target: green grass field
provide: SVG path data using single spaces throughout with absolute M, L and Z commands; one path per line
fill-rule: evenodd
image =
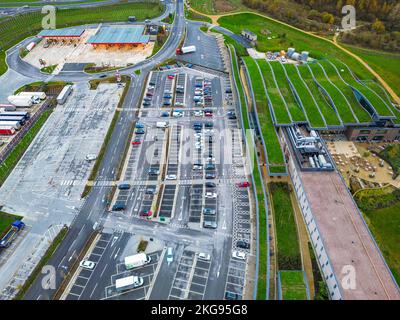
M 11 225 L 15 220 L 18 220 L 22 219 L 22 216 L 21 216 L 10 214 L 0 211 L 0 237 L 1 237 L 7 232 Z
M 376 93 L 370 90 L 361 84 L 356 80 L 348 67 L 340 61 L 336 59 L 333 59 L 329 61 L 334 64 L 344 81 L 358 90 L 372 105 L 378 114 L 382 116 L 390 116 L 394 115 L 391 112 L 390 107 L 386 105 L 384 101 L 382 101 Z
M 33 140 L 36 135 L 52 112 L 52 110 L 45 110 L 21 140 L 14 148 L 10 153 L 6 159 L 1 163 L 0 168 L 0 186 L 4 183 L 8 176 L 16 165 Z
M 345 47 L 359 56 L 373 68 L 391 87 L 400 97 L 400 54 L 390 53 L 351 46 L 346 45 Z
M 236 11 L 241 10 L 239 9 L 245 10 L 249 10 L 242 4 L 241 0 L 191 0 L 190 3 L 191 7 L 197 11 L 201 12 L 205 14 L 211 15 L 229 12 Z
M 261 126 L 261 131 L 264 139 L 266 151 L 267 151 L 268 161 L 271 166 L 276 165 L 281 166 L 285 164 L 285 163 L 282 151 L 271 117 L 266 99 L 261 75 L 258 69 L 255 61 L 250 57 L 243 57 L 250 76 L 254 93 L 255 101 L 260 124 Z
M 293 94 L 285 75 L 283 67 L 280 62 L 268 62 L 270 65 L 273 71 L 278 87 L 282 94 L 285 100 L 292 118 L 296 122 L 306 122 L 306 118 L 303 111 L 297 102 Z
M 302 268 L 299 243 L 295 218 L 290 196 L 289 185 L 286 183 L 269 183 L 269 189 L 271 194 L 276 234 L 278 265 L 278 270 L 301 270 Z
M 282 292 L 282 300 L 307 300 L 307 293 L 306 286 L 304 280 L 303 271 L 280 271 L 279 274 Z
M 333 101 L 344 124 L 351 123 L 356 123 L 358 122 L 354 116 L 350 105 L 340 90 L 336 86 L 331 83 L 325 75 L 322 68 L 319 64 L 308 64 L 314 76 L 320 85 L 326 90 Z
M 186 10 L 185 8 L 185 17 L 190 20 L 201 21 L 210 23 L 212 22 L 211 18 L 208 17 L 194 12 L 189 10 Z
M 360 105 L 351 89 L 341 78 L 334 67 L 326 60 L 318 62 L 322 66 L 330 80 L 331 80 L 346 97 L 358 119 L 362 123 L 366 123 L 372 121 L 371 117 L 367 111 Z
M 340 126 L 341 122 L 332 106 L 328 103 L 326 99 L 322 94 L 320 90 L 315 82 L 309 69 L 306 65 L 300 65 L 298 68 L 301 76 L 310 90 L 314 98 L 317 103 L 319 109 L 322 113 L 326 121 L 327 125 L 336 126 Z
M 351 69 L 355 71 L 357 76 L 362 79 L 372 79 L 373 77 L 367 69 L 355 59 L 336 47 L 335 45 L 329 42 L 310 35 L 279 22 L 274 21 L 268 18 L 259 16 L 251 13 L 244 13 L 221 17 L 218 21 L 222 27 L 227 28 L 239 35 L 242 29 L 248 29 L 258 35 L 257 45 L 257 49 L 262 52 L 269 51 L 278 51 L 292 47 L 296 48 L 297 53 L 305 50 L 310 52 L 310 56 L 317 59 L 326 58 L 336 58 L 345 62 Z M 268 39 L 268 34 L 267 31 L 280 36 L 275 39 Z
M 138 20 L 142 20 L 157 16 L 162 12 L 162 6 L 158 3 L 124 3 L 120 4 L 110 5 L 90 8 L 65 9 L 57 11 L 56 22 L 57 28 L 93 23 L 108 22 L 127 21 L 128 16 L 135 15 Z M 39 12 L 32 12 L 1 20 L 0 21 L 0 75 L 4 73 L 7 69 L 4 59 L 6 50 L 18 43 L 27 37 L 37 34 L 41 29 L 41 22 L 43 15 Z
M 304 109 L 310 122 L 310 125 L 314 128 L 322 128 L 326 127 L 324 120 L 311 94 L 307 89 L 306 84 L 302 80 L 300 76 L 297 71 L 296 66 L 292 64 L 285 64 L 283 65 L 286 70 L 287 74 L 297 93 L 299 97 L 302 102 Z
M 363 210 L 363 212 L 369 227 L 375 239 L 378 244 L 383 255 L 397 282 L 400 286 L 400 234 L 399 230 L 400 222 L 400 201 L 397 199 L 397 203 L 388 207 L 380 209 Z M 356 194 L 355 198 L 360 207 L 367 201 L 370 203 L 369 198 L 382 197 L 380 193 L 380 189 L 376 190 L 364 190 L 360 191 Z
M 276 84 L 270 67 L 266 60 L 262 59 L 256 61 L 260 68 L 271 104 L 272 104 L 276 119 L 277 124 L 290 124 L 291 120 L 288 111 L 286 107 L 285 102 L 280 93 L 279 89 Z

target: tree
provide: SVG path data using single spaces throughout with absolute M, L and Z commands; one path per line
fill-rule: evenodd
M 385 26 L 383 22 L 376 18 L 375 22 L 372 24 L 372 28 L 375 32 L 380 33 L 386 32 L 385 31 Z
M 325 12 L 322 15 L 322 21 L 325 23 L 329 24 L 333 24 L 334 22 L 334 16 L 332 14 Z

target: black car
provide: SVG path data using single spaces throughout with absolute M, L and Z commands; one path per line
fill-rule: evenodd
M 247 242 L 243 240 L 238 240 L 236 244 L 238 248 L 246 249 L 250 249 L 250 244 Z
M 125 210 L 126 207 L 124 203 L 118 203 L 118 202 L 114 204 L 112 208 L 112 211 L 120 211 Z
M 213 126 L 214 126 L 212 122 L 206 122 L 205 125 L 206 128 L 213 128 Z
M 205 185 L 206 187 L 211 188 L 215 188 L 216 186 L 216 184 L 212 182 L 206 182 Z
M 100 78 L 104 78 L 108 76 L 105 74 L 103 74 L 98 77 Z

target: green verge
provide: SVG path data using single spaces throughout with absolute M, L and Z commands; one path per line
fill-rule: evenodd
M 138 20 L 155 17 L 161 14 L 163 6 L 158 3 L 146 2 L 148 3 L 123 3 L 86 8 L 57 9 L 57 28 L 88 24 L 93 23 L 127 21 L 129 15 L 135 15 Z M 43 16 L 40 11 L 27 13 L 18 15 L 0 20 L 0 75 L 4 73 L 7 69 L 5 61 L 5 51 L 29 36 L 37 34 L 42 28 L 42 20 Z
M 265 97 L 265 93 L 263 85 L 262 78 L 255 61 L 250 57 L 243 57 L 246 64 L 252 85 L 259 121 L 261 127 L 260 129 L 264 139 L 269 164 L 274 165 L 283 166 L 285 163 L 283 154 L 277 134 L 273 124 L 268 105 Z
M 52 65 L 44 67 L 40 69 L 41 71 L 48 74 L 52 74 L 55 69 L 56 69 L 57 65 L 56 63 L 56 65 Z
M 290 124 L 291 120 L 288 112 L 285 105 L 285 102 L 281 96 L 278 88 L 275 83 L 271 69 L 266 60 L 262 59 L 256 60 L 256 61 L 260 68 L 271 104 L 272 104 L 276 119 L 278 124 Z
M 230 45 L 227 47 L 229 48 L 232 59 L 232 63 L 233 71 L 234 78 L 239 95 L 243 120 L 243 124 L 245 132 L 246 132 L 246 130 L 250 129 L 249 122 L 247 114 L 246 102 L 245 99 L 244 92 L 241 81 L 240 80 L 239 68 L 236 54 L 235 53 L 235 49 Z
M 400 190 L 389 187 L 379 189 L 369 189 L 361 190 L 355 194 L 355 199 L 363 213 L 365 219 L 393 275 L 398 285 L 400 285 L 400 234 L 399 230 L 400 222 Z
M 6 159 L 1 163 L 0 168 L 0 186 L 4 183 L 8 176 L 14 168 L 37 134 L 52 112 L 52 109 L 46 109 L 40 116 L 29 130 L 20 141 L 14 148 L 10 153 Z
M 372 105 L 380 116 L 392 116 L 392 114 L 389 106 L 386 105 L 386 104 L 377 94 L 361 84 L 356 80 L 348 67 L 340 61 L 336 59 L 329 60 L 334 64 L 341 76 L 344 80 L 348 84 L 357 89 Z
M 314 63 L 308 65 L 310 68 L 314 76 L 320 85 L 326 90 L 333 101 L 344 124 L 349 124 L 358 123 L 352 112 L 351 105 L 347 102 L 345 97 L 340 90 L 333 85 L 328 79 L 325 75 L 321 66 L 321 65 Z
M 120 116 L 121 112 L 122 111 L 116 110 L 113 117 L 111 122 L 96 160 L 88 179 L 89 181 L 93 181 L 97 178 L 98 171 L 102 162 L 109 142 L 117 122 Z M 125 84 L 124 90 L 117 106 L 117 110 L 118 109 L 122 108 L 123 103 L 128 92 L 131 81 L 130 77 L 122 76 L 122 80 Z M 105 78 L 106 79 L 98 79 L 90 81 L 91 87 L 94 86 L 97 88 L 98 84 L 102 82 L 109 82 L 113 80 L 109 79 Z M 81 195 L 82 198 L 88 195 L 92 189 L 92 185 L 86 184 L 83 191 Z
M 302 268 L 300 249 L 295 218 L 290 196 L 290 191 L 288 183 L 269 183 L 269 188 L 273 204 L 273 211 L 275 224 L 277 248 L 278 264 L 278 270 L 301 270 Z
M 211 18 L 208 17 L 197 13 L 193 11 L 185 9 L 185 15 L 186 19 L 197 21 L 208 22 L 208 23 L 212 23 L 212 22 Z
M 307 295 L 306 286 L 304 280 L 303 271 L 280 271 L 280 279 L 282 294 L 282 300 L 307 300 Z
M 11 224 L 16 220 L 21 220 L 22 218 L 22 216 L 11 214 L 1 211 L 0 212 L 0 239 L 7 233 L 10 228 Z
M 336 126 L 340 126 L 341 124 L 340 120 L 335 112 L 333 108 L 322 94 L 319 88 L 315 82 L 310 71 L 306 65 L 300 65 L 298 69 L 303 79 L 306 83 L 312 94 L 316 102 L 326 121 L 327 125 Z
M 264 205 L 264 195 L 262 185 L 262 181 L 258 167 L 253 170 L 253 176 L 255 183 L 259 212 L 258 216 L 259 220 L 259 232 L 258 236 L 259 248 L 259 256 L 258 254 L 259 262 L 258 278 L 257 289 L 257 300 L 266 300 L 266 290 L 268 273 L 267 266 L 267 247 L 268 243 L 267 236 L 267 214 L 266 209 Z
M 362 107 L 356 98 L 352 90 L 341 78 L 334 67 L 326 60 L 318 62 L 322 66 L 332 83 L 334 83 L 338 88 L 346 97 L 350 104 L 359 121 L 363 123 L 367 123 L 372 121 L 370 114 Z
M 220 34 L 224 37 L 224 41 L 225 45 L 232 45 L 235 49 L 238 56 L 248 56 L 248 54 L 247 49 L 235 40 L 219 31 L 214 29 L 215 28 L 211 28 L 210 31 L 216 33 Z
M 313 247 L 311 243 L 312 242 L 308 242 L 308 248 L 310 255 L 312 266 L 313 275 L 314 281 L 314 290 L 315 294 L 313 298 L 315 300 L 329 300 L 329 296 L 327 287 L 318 264 Z
M 66 235 L 69 227 L 64 226 L 55 238 L 50 246 L 46 251 L 44 255 L 39 262 L 23 285 L 20 289 L 14 300 L 22 300 L 27 292 L 38 276 L 41 272 L 42 268 L 46 265 Z
M 272 69 L 275 76 L 276 81 L 281 92 L 285 100 L 292 118 L 296 122 L 305 122 L 306 118 L 304 113 L 302 109 L 297 102 L 289 85 L 289 83 L 286 78 L 282 64 L 279 62 L 268 62 Z
M 255 186 L 254 186 L 259 206 L 259 232 L 258 236 L 259 248 L 259 266 L 257 288 L 257 300 L 266 300 L 266 295 L 267 279 L 268 275 L 267 270 L 267 247 L 268 243 L 267 238 L 267 216 L 266 209 L 264 205 L 264 197 L 262 185 L 262 182 L 258 168 L 253 169 L 253 175 Z M 228 45 L 232 58 L 232 63 L 234 79 L 238 90 L 241 107 L 244 130 L 250 129 L 247 108 L 244 92 L 240 79 L 237 57 L 234 49 L 232 45 Z
M 314 101 L 311 95 L 307 88 L 306 84 L 302 80 L 300 76 L 297 72 L 296 66 L 292 64 L 283 64 L 283 66 L 286 70 L 287 74 L 297 93 L 302 103 L 308 118 L 312 127 L 317 128 L 325 128 L 325 123 L 323 117 L 322 117 L 318 107 Z

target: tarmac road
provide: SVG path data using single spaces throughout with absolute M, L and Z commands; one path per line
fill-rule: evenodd
M 132 81 L 127 95 L 122 108 L 122 114 L 128 113 L 128 116 L 121 117 L 117 123 L 108 146 L 102 163 L 99 170 L 100 174 L 97 180 L 113 180 L 115 177 L 115 172 L 124 150 L 126 141 L 130 132 L 131 127 L 135 121 L 133 112 L 128 109 L 138 105 L 146 75 L 157 64 L 173 55 L 175 50 L 179 43 L 185 27 L 183 11 L 183 0 L 177 0 L 176 5 L 176 16 L 172 30 L 171 35 L 163 48 L 152 58 L 144 62 L 129 69 L 125 69 L 122 73 L 126 74 L 130 74 L 137 69 L 141 69 L 142 73 L 138 76 L 132 76 Z M 48 263 L 56 268 L 56 286 L 60 285 L 65 270 L 69 268 L 91 234 L 94 223 L 107 214 L 106 210 L 106 205 L 103 200 L 109 191 L 109 187 L 95 187 L 89 195 L 78 215 L 70 227 L 70 230 L 64 240 L 57 249 Z M 50 299 L 56 290 L 50 289 L 43 289 L 42 284 L 43 277 L 41 274 L 35 281 L 26 295 L 25 299 L 35 300 L 44 299 Z M 87 79 L 87 75 L 83 73 L 86 77 L 79 80 Z

